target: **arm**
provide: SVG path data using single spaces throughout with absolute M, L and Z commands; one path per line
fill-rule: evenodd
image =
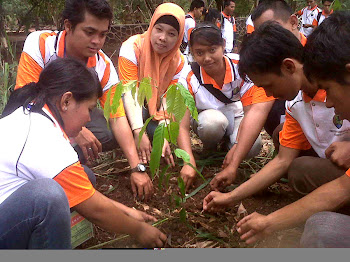
M 180 124 L 179 135 L 177 140 L 179 147 L 180 148 L 186 151 L 190 156 L 190 163 L 195 167 L 196 167 L 196 163 L 192 152 L 190 136 L 190 113 L 188 109 L 187 109 L 185 114 Z M 180 174 L 184 181 L 186 186 L 187 191 L 192 184 L 196 176 L 196 172 L 193 168 L 188 165 L 184 165 L 180 172 Z
M 332 161 L 332 162 L 338 166 L 343 168 L 348 169 L 350 168 L 350 142 L 348 141 L 343 141 L 339 142 L 335 142 L 330 145 L 326 150 L 325 153 L 326 157 Z
M 232 184 L 236 177 L 238 167 L 250 150 L 261 131 L 274 102 L 274 100 L 272 101 L 258 103 L 247 106 L 244 107 L 244 112 L 245 114 L 239 128 L 239 132 L 237 138 L 237 145 L 230 150 L 235 150 L 231 160 L 225 169 L 216 175 L 214 179 L 210 183 L 212 188 L 216 190 L 229 185 Z
M 228 206 L 233 206 L 238 203 L 242 200 L 266 188 L 274 183 L 280 179 L 287 171 L 289 167 L 292 162 L 299 154 L 300 150 L 280 146 L 280 150 L 277 156 L 272 160 L 262 169 L 251 178 L 247 181 L 232 191 L 228 193 L 212 192 L 204 199 L 203 204 L 203 210 L 214 211 L 221 207 Z
M 116 204 L 108 198 L 97 191 L 90 198 L 75 206 L 76 211 L 93 223 L 107 230 L 112 232 L 129 234 L 137 239 L 143 246 L 152 247 L 159 247 L 163 246 L 166 240 L 166 236 L 157 229 L 143 222 L 141 222 L 127 215 L 120 209 L 120 205 Z
M 257 213 L 254 213 L 242 219 L 237 225 L 238 229 L 237 231 L 242 235 L 241 239 L 246 241 L 249 244 L 253 243 L 262 238 L 276 231 L 292 227 L 306 221 L 313 214 L 323 211 L 332 211 L 342 206 L 350 201 L 350 177 L 345 174 L 343 176 L 323 185 L 308 195 L 293 203 L 266 216 L 261 215 Z

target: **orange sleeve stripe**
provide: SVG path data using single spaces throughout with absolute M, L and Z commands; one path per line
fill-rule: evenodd
M 192 31 L 194 28 L 195 27 L 188 29 L 187 33 L 188 39 L 188 44 L 190 40 L 190 35 Z
M 106 62 L 106 68 L 104 72 L 104 74 L 101 81 L 101 87 L 104 88 L 108 82 L 110 75 L 110 63 Z
M 272 96 L 268 97 L 266 94 L 265 90 L 261 87 L 256 87 L 258 86 L 254 85 L 246 92 L 244 94 L 241 99 L 243 106 L 246 106 L 254 104 L 266 102 L 276 100 L 274 99 L 277 99 Z
M 194 74 L 193 71 L 190 71 L 186 78 L 186 80 L 189 92 L 191 93 L 194 98 L 195 98 L 195 97 L 191 83 L 191 78 Z
M 138 66 L 126 58 L 120 56 L 118 59 L 118 68 L 120 80 L 124 81 L 133 80 L 138 80 Z
M 254 26 L 251 25 L 247 25 L 247 33 L 250 34 L 253 32 L 254 32 L 255 29 Z
M 318 22 L 315 18 L 312 23 L 313 26 L 318 26 Z
M 38 82 L 40 73 L 43 70 L 41 66 L 30 56 L 26 53 L 22 52 L 20 60 L 18 67 L 16 83 L 15 89 L 22 87 L 27 84 L 33 82 Z
M 301 16 L 303 13 L 303 8 L 301 11 L 300 9 L 297 13 L 298 16 Z
M 50 32 L 52 33 L 46 32 L 48 33 L 43 33 L 40 35 L 39 42 L 39 47 L 43 60 L 45 59 L 46 50 L 45 45 L 46 40 L 49 36 L 56 35 L 56 33 L 54 32 Z
M 349 168 L 346 172 L 346 176 L 347 174 L 350 178 L 350 170 Z
M 234 32 L 237 32 L 236 24 L 234 24 L 233 29 Z
M 125 111 L 122 99 L 120 99 L 120 104 L 117 110 L 116 114 L 110 114 L 110 118 L 116 118 L 126 116 Z M 104 106 L 106 102 L 109 90 L 106 90 L 103 94 L 103 96 L 99 99 L 102 107 L 104 108 Z M 118 85 L 115 85 L 110 88 L 111 89 L 111 93 L 110 102 L 112 104 L 113 99 L 116 89 Z
M 184 66 L 185 62 L 183 57 L 181 54 L 180 58 L 181 56 L 181 61 L 175 73 L 176 76 L 179 72 L 180 73 Z
M 300 125 L 291 115 L 286 112 L 286 118 L 283 127 L 282 131 L 280 131 L 279 136 L 280 145 L 290 148 L 301 150 L 307 150 L 311 148 L 311 144 L 308 141 Z
M 71 208 L 77 205 L 91 197 L 96 191 L 93 187 L 88 177 L 80 163 L 81 162 L 76 162 L 76 163 L 66 168 L 59 174 L 53 179 L 60 184 L 64 190 L 68 199 L 69 204 L 70 208 Z

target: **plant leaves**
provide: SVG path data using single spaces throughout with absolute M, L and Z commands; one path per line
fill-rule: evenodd
M 178 207 L 180 206 L 182 202 L 182 197 L 181 199 L 178 195 L 172 194 L 172 196 L 175 202 L 175 206 Z
M 166 165 L 168 166 L 163 167 L 159 176 L 158 187 L 160 190 L 162 187 L 162 185 L 163 179 L 166 173 L 170 166 L 171 165 Z
M 136 90 L 137 82 L 136 80 L 129 80 L 128 82 L 123 85 L 123 92 L 125 93 L 131 91 L 132 91 L 132 92 Z
M 186 106 L 189 110 L 192 117 L 194 119 L 197 121 L 198 121 L 198 112 L 196 106 L 195 101 L 189 90 L 185 88 L 182 84 L 178 83 L 176 85 L 179 91 L 184 100 L 184 102 Z
M 185 163 L 189 163 L 190 161 L 190 157 L 188 153 L 184 150 L 178 148 L 174 150 L 176 151 L 174 152 L 177 157 L 182 159 Z
M 154 115 L 153 115 L 147 119 L 142 128 L 139 134 L 138 140 L 138 144 L 137 147 L 139 148 L 141 140 L 143 135 L 146 130 L 147 126 L 149 123 L 154 117 Z
M 123 93 L 123 85 L 121 81 L 120 81 L 117 86 L 116 86 L 112 104 L 111 109 L 112 114 L 116 114 L 119 106 L 120 105 L 120 101 Z
M 110 101 L 111 93 L 112 89 L 110 88 L 107 94 L 106 102 L 104 106 L 104 116 L 107 122 L 108 124 L 109 122 L 111 110 L 111 106 Z
M 152 96 L 152 89 L 151 82 L 151 78 L 147 77 L 144 77 L 140 83 L 138 91 L 138 95 L 137 100 L 140 106 L 143 106 L 144 104 L 145 99 L 146 99 L 148 103 Z
M 182 208 L 180 211 L 179 216 L 180 214 L 180 221 L 184 223 L 186 223 L 186 212 L 185 208 Z
M 184 99 L 181 94 L 179 89 L 178 89 L 176 85 L 171 85 L 168 89 L 168 90 L 166 94 L 167 108 L 167 113 L 169 114 L 173 114 L 174 117 L 177 122 L 181 122 L 182 119 L 187 109 L 185 104 Z
M 156 169 L 159 168 L 161 155 L 162 155 L 162 150 L 164 143 L 164 123 L 158 125 L 154 133 L 152 147 L 151 157 L 150 164 L 150 168 L 152 179 L 153 179 Z
M 182 178 L 179 176 L 178 179 L 178 187 L 179 187 L 182 198 L 185 198 L 185 192 L 186 194 L 185 190 L 186 192 L 185 184 Z
M 171 143 L 175 145 L 177 145 L 177 140 L 179 133 L 179 128 L 180 126 L 178 122 L 170 122 L 170 124 L 168 124 L 164 130 L 164 138 Z M 170 135 L 169 133 L 170 130 Z

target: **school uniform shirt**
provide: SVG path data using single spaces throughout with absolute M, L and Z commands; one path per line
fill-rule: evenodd
M 322 10 L 316 5 L 314 8 L 306 7 L 298 11 L 297 14 L 302 17 L 302 25 L 306 24 L 317 25 L 317 16 L 319 12 L 322 12 Z M 310 27 L 309 28 L 305 28 L 302 26 L 301 25 L 300 32 L 301 32 L 307 37 L 313 32 L 314 28 Z
M 134 44 L 137 39 L 138 35 L 136 35 L 131 37 L 123 43 L 120 49 L 118 61 L 118 66 L 120 78 L 124 81 L 134 80 L 138 80 L 138 64 L 139 64 L 134 47 Z M 178 62 L 178 66 L 174 76 L 173 76 L 172 80 L 169 85 L 170 86 L 177 83 L 181 74 L 185 71 L 185 69 L 189 67 L 186 57 L 182 53 Z M 134 130 L 142 127 L 143 125 L 142 111 L 134 114 L 133 119 L 128 119 L 132 130 Z M 136 109 L 138 110 L 141 108 L 139 107 Z
M 331 10 L 330 14 L 326 15 L 328 14 L 325 14 L 324 10 L 323 10 L 321 15 L 318 21 L 317 20 L 318 24 L 316 25 L 319 25 L 327 18 L 333 13 L 333 10 Z
M 23 51 L 19 62 L 15 89 L 19 88 L 31 82 L 36 82 L 39 80 L 39 76 L 41 72 L 46 65 L 59 57 L 64 58 L 66 49 L 65 44 L 66 31 L 49 31 L 37 31 L 29 34 L 24 44 Z M 101 49 L 95 56 L 88 58 L 87 67 L 94 69 L 100 81 L 103 91 L 103 95 L 100 99 L 101 105 L 104 106 L 109 89 L 112 89 L 111 94 L 111 98 L 114 95 L 116 86 L 119 81 L 117 73 L 112 62 L 107 55 L 105 55 Z M 124 107 L 122 103 L 121 103 L 116 114 L 110 116 L 113 118 L 125 116 Z
M 251 16 L 250 14 L 246 21 L 246 28 L 247 34 L 252 34 L 250 33 L 254 32 L 255 29 L 254 24 L 252 20 Z
M 189 14 L 188 13 L 185 17 L 185 22 L 184 35 L 183 40 L 186 44 L 187 42 L 187 46 L 184 52 L 185 55 L 188 55 L 189 53 L 189 43 L 190 35 L 192 31 L 195 27 L 196 26 L 196 22 L 194 18 Z
M 218 86 L 214 79 L 209 76 L 201 66 L 200 71 L 201 80 L 203 84 L 212 84 L 214 88 L 218 89 L 227 97 L 233 101 L 241 101 L 242 105 L 246 106 L 258 103 L 275 100 L 275 98 L 267 96 L 263 88 L 255 86 L 252 82 L 247 82 L 241 79 L 238 72 L 239 54 L 226 54 L 225 58 L 226 69 L 223 87 Z M 219 109 L 226 106 L 223 102 L 220 101 L 205 88 L 200 83 L 190 67 L 187 72 L 185 72 L 178 81 L 188 89 L 195 99 L 197 110 L 215 109 Z M 233 108 L 237 107 L 236 103 L 229 103 L 227 106 L 232 106 Z M 239 113 L 243 116 L 243 110 Z M 233 64 L 229 61 L 230 58 Z
M 221 27 L 222 35 L 226 42 L 225 51 L 226 53 L 230 53 L 232 52 L 234 47 L 234 43 L 235 39 L 234 40 L 235 32 L 237 31 L 236 27 L 235 18 L 227 15 L 222 12 L 221 13 L 222 18 Z
M 339 120 L 334 112 L 334 108 L 327 108 L 325 103 L 326 99 L 326 92 L 323 90 L 319 90 L 313 99 L 311 98 L 301 91 L 297 95 L 294 100 L 286 102 L 286 119 L 282 130 L 280 133 L 280 144 L 286 147 L 301 150 L 307 150 L 312 147 L 321 158 L 325 158 L 325 151 L 333 142 L 350 140 L 350 122 L 347 120 Z
M 49 109 L 45 106 L 42 111 L 47 115 L 35 112 L 30 112 L 22 107 L 19 108 L 9 115 L 0 120 L 0 204 L 19 188 L 31 180 L 45 178 L 49 178 L 53 179 L 61 185 L 67 196 L 70 207 L 73 207 L 89 198 L 95 193 L 94 189 L 78 159 L 78 155 L 71 146 L 67 136 L 51 113 Z

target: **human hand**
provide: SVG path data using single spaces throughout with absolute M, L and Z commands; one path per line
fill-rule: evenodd
M 147 213 L 137 210 L 133 208 L 129 208 L 129 206 L 125 211 L 125 212 L 128 216 L 132 217 L 137 220 L 141 222 L 145 222 L 152 221 L 150 222 L 155 222 L 158 220 L 153 216 L 147 214 Z
M 139 136 L 141 129 L 137 129 L 133 131 L 135 144 L 137 148 L 140 161 L 145 164 L 150 161 L 150 157 L 152 149 L 152 147 L 149 139 L 146 133 L 144 133 L 141 139 L 140 144 L 138 147 Z
M 99 153 L 102 152 L 102 145 L 99 141 L 91 131 L 85 127 L 82 128 L 82 129 L 76 137 L 74 137 L 75 142 L 77 143 L 82 150 L 84 156 L 86 160 L 94 160 L 99 157 L 98 156 Z
M 163 247 L 167 239 L 166 235 L 156 228 L 146 223 L 142 223 L 141 229 L 137 234 L 135 237 L 140 244 L 145 247 Z
M 224 161 L 223 162 L 222 168 L 225 169 L 229 164 L 232 160 L 233 158 L 234 152 L 235 154 L 236 145 L 236 143 L 228 152 L 225 157 Z
M 237 173 L 236 174 L 237 171 L 230 168 L 226 168 L 223 170 L 214 177 L 210 183 L 211 188 L 216 191 L 221 191 L 226 187 L 232 184 L 234 181 L 236 177 Z
M 269 225 L 267 216 L 262 215 L 256 212 L 253 213 L 245 217 L 237 223 L 237 232 L 241 235 L 241 239 L 245 241 L 248 244 L 252 244 L 259 240 L 260 240 L 264 238 L 272 233 L 272 230 L 269 229 Z
M 190 166 L 185 164 L 182 168 L 180 172 L 180 175 L 184 182 L 185 183 L 186 191 L 191 187 L 196 177 L 196 171 Z
M 173 156 L 171 152 L 171 149 L 169 144 L 167 140 L 165 139 L 164 138 L 164 143 L 162 151 L 162 156 L 165 160 L 165 162 L 169 165 L 173 167 L 175 166 L 175 164 Z
M 134 197 L 138 196 L 141 200 L 144 195 L 144 199 L 147 201 L 153 195 L 154 191 L 153 184 L 149 176 L 146 172 L 133 172 L 130 177 L 131 186 Z
M 326 150 L 325 153 L 326 157 L 332 161 L 336 165 L 345 169 L 349 169 L 350 167 L 350 141 L 343 141 L 339 142 L 335 142 L 330 145 Z
M 212 191 L 204 198 L 203 203 L 203 209 L 204 211 L 213 212 L 217 212 L 221 210 L 223 208 L 230 206 L 234 204 L 231 199 L 230 193 L 219 193 L 221 192 Z

